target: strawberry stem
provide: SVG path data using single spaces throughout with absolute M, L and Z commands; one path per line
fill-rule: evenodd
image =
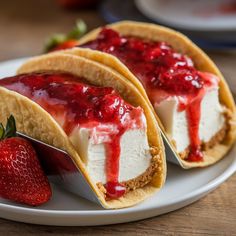
M 16 127 L 15 120 L 12 114 L 7 120 L 6 129 L 4 127 L 2 123 L 0 123 L 0 140 L 7 139 L 5 138 L 15 137 L 16 135 Z
M 72 30 L 72 31 L 67 34 L 55 34 L 50 37 L 46 42 L 45 47 L 45 52 L 48 52 L 52 50 L 59 45 L 67 41 L 68 40 L 74 39 L 76 40 L 80 38 L 80 37 L 86 33 L 87 29 L 87 27 L 84 21 L 82 20 L 77 20 L 75 27 Z
M 5 137 L 6 138 L 12 137 L 16 136 L 16 127 L 15 120 L 12 114 L 7 120 L 6 128 Z
M 4 137 L 5 133 L 5 129 L 3 125 L 2 124 L 1 122 L 0 125 L 0 139 L 1 141 Z

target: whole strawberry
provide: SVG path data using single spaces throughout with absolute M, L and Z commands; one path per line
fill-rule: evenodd
M 33 206 L 37 206 L 42 204 L 46 202 L 51 198 L 52 192 L 48 180 L 41 167 L 40 163 L 38 159 L 35 151 L 30 142 L 22 138 L 16 136 L 16 129 L 14 117 L 10 116 L 7 121 L 6 130 L 1 123 L 0 126 L 0 196 L 7 199 L 21 203 L 27 204 Z

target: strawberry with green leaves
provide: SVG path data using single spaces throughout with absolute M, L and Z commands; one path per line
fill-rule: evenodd
M 51 188 L 47 178 L 43 171 L 34 149 L 30 142 L 22 138 L 16 136 L 16 129 L 14 117 L 10 116 L 7 121 L 6 130 L 1 123 L 0 126 L 0 197 L 20 203 L 22 203 L 33 206 L 37 206 L 47 202 L 51 198 L 52 194 Z
M 82 20 L 78 20 L 76 23 L 76 25 L 72 31 L 66 35 L 62 34 L 56 34 L 51 37 L 46 43 L 45 48 L 45 52 L 50 52 L 54 51 L 67 49 L 72 48 L 78 45 L 78 41 L 81 36 L 84 35 L 87 29 L 86 25 Z

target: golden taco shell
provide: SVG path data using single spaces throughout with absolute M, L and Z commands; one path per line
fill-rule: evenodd
M 97 185 L 91 179 L 86 170 L 86 167 L 75 148 L 62 128 L 58 124 L 50 114 L 39 105 L 28 98 L 20 94 L 0 86 L 0 105 L 1 109 L 0 118 L 0 122 L 5 122 L 7 117 L 11 114 L 15 117 L 18 131 L 66 151 L 71 155 L 77 166 L 81 171 L 105 208 L 120 208 L 132 206 L 144 200 L 162 187 L 164 183 L 166 175 L 166 168 L 164 148 L 158 125 L 152 112 L 146 102 L 135 87 L 128 81 L 115 71 L 98 63 L 81 57 L 70 55 L 66 55 L 59 52 L 33 58 L 28 61 L 18 70 L 18 74 L 24 74 L 36 72 L 63 72 L 82 77 L 90 84 L 103 87 L 105 86 L 112 87 L 118 92 L 123 99 L 132 105 L 142 107 L 147 121 L 147 132 L 148 140 L 152 155 L 158 167 L 150 182 L 144 187 L 129 191 L 122 198 L 107 201 Z
M 219 88 L 219 96 L 221 104 L 227 108 L 228 130 L 223 142 L 204 152 L 204 162 L 187 162 L 179 157 L 177 157 L 183 168 L 202 167 L 210 165 L 221 159 L 230 149 L 234 143 L 236 138 L 236 110 L 234 100 L 226 81 L 220 71 L 209 57 L 198 47 L 184 35 L 171 29 L 153 24 L 128 21 L 125 21 L 107 25 L 106 27 L 114 29 L 122 35 L 127 36 L 132 36 L 141 38 L 152 41 L 162 41 L 167 43 L 172 46 L 174 50 L 190 57 L 193 61 L 196 68 L 201 71 L 208 72 L 218 76 L 220 79 Z M 100 63 L 109 67 L 115 70 L 135 85 L 146 100 L 150 106 L 152 106 L 144 89 L 141 83 L 129 69 L 116 57 L 110 54 L 94 50 L 82 48 L 73 48 L 75 49 L 63 51 L 66 53 L 82 56 Z M 81 45 L 95 39 L 102 28 L 98 28 L 90 32 L 80 39 L 80 43 Z M 156 116 L 157 121 L 164 132 L 166 132 L 158 117 Z M 174 143 L 169 139 L 169 143 L 173 143 L 171 148 L 175 150 Z M 177 151 L 174 152 L 178 155 Z

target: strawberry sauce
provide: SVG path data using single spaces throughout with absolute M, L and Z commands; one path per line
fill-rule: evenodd
M 191 162 L 203 161 L 203 155 L 201 151 L 201 141 L 199 137 L 199 126 L 201 114 L 201 102 L 206 92 L 210 87 L 218 85 L 219 79 L 215 76 L 209 73 L 204 73 L 197 70 L 195 68 L 192 60 L 186 56 L 176 52 L 171 46 L 164 42 L 158 42 L 148 41 L 137 37 L 125 36 L 120 35 L 118 32 L 108 28 L 103 28 L 96 39 L 80 46 L 81 47 L 94 49 L 111 54 L 119 58 L 141 82 L 146 90 L 151 101 L 154 105 L 169 97 L 174 96 L 178 98 L 179 104 L 178 111 L 186 111 L 190 141 L 190 152 L 187 160 Z
M 144 128 L 142 120 L 142 109 L 133 107 L 124 101 L 112 88 L 106 87 L 97 87 L 84 83 L 83 79 L 68 74 L 42 73 L 28 74 L 20 75 L 0 80 L 0 85 L 23 95 L 29 98 L 38 104 L 51 114 L 69 136 L 76 127 L 83 127 L 87 128 L 91 131 L 90 135 L 94 144 L 105 143 L 106 153 L 106 167 L 105 171 L 107 179 L 106 187 L 108 200 L 121 197 L 126 191 L 125 187 L 118 182 L 119 174 L 120 140 L 124 132 L 129 129 Z

